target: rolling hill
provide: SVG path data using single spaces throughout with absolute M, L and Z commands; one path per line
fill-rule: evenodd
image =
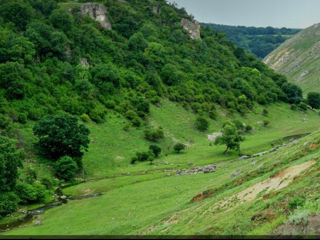
M 224 33 L 226 34 L 227 38 L 237 46 L 243 48 L 247 52 L 253 54 L 262 60 L 264 58 L 274 50 L 279 47 L 282 43 L 289 39 L 300 31 L 300 29 L 295 29 L 266 27 L 255 27 L 235 26 L 231 26 L 218 24 L 202 23 L 203 26 L 208 26 L 217 32 Z
M 300 86 L 303 90 L 305 94 L 309 92 L 320 91 L 319 76 L 320 68 L 319 70 L 320 52 L 320 24 L 316 24 L 302 31 L 284 43 L 265 58 L 263 61 L 275 70 L 287 76 L 288 80 Z

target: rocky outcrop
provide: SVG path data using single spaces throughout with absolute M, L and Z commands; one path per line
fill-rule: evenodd
M 161 11 L 160 11 L 159 7 L 155 6 L 154 5 L 152 10 L 154 14 L 159 15 L 160 15 Z
M 111 24 L 107 17 L 106 12 L 107 14 L 107 9 L 103 4 L 93 3 L 85 3 L 80 6 L 81 15 L 84 16 L 88 15 L 91 18 L 96 21 L 100 23 L 102 27 L 103 27 L 106 29 L 111 30 L 112 28 Z
M 200 34 L 200 24 L 195 20 L 191 21 L 187 19 L 183 19 L 182 18 L 181 23 L 183 27 L 189 34 L 192 39 L 197 40 L 201 39 Z
M 81 58 L 79 59 L 81 64 L 85 67 L 90 67 L 90 63 L 89 65 L 87 58 Z

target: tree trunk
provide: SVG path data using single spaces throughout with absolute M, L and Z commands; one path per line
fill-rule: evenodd
M 229 149 L 228 145 L 225 151 L 224 150 L 224 155 L 226 155 Z

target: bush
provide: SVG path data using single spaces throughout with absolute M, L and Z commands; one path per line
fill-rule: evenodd
M 289 208 L 292 209 L 297 209 L 299 206 L 303 206 L 305 202 L 305 198 L 300 196 L 297 196 L 295 197 L 289 201 Z
M 161 153 L 162 149 L 156 145 L 150 145 L 149 148 L 150 151 L 153 152 L 153 153 L 156 158 L 159 157 L 160 153 Z
M 313 108 L 316 109 L 320 109 L 320 93 L 313 92 L 309 92 L 311 93 L 308 93 L 307 100 L 308 104 Z
M 18 118 L 19 123 L 25 124 L 27 121 L 27 117 L 28 119 L 27 114 L 23 113 L 19 113 Z
M 290 109 L 294 111 L 298 110 L 298 106 L 296 104 L 292 104 L 290 108 Z
M 134 156 L 131 160 L 131 164 L 135 164 L 137 162 L 143 162 L 148 161 L 152 162 L 154 160 L 154 156 L 153 152 L 149 151 L 146 152 L 138 152 L 137 151 L 136 156 Z
M 0 196 L 0 217 L 2 217 L 6 216 L 6 215 L 14 212 L 18 208 L 18 204 L 20 200 L 15 193 L 11 192 L 6 192 L 8 193 L 1 193 Z
M 149 141 L 156 142 L 160 141 L 159 140 L 164 138 L 164 133 L 162 128 L 160 127 L 156 129 L 149 129 L 145 131 L 145 139 Z
M 80 116 L 82 117 L 80 117 L 82 121 L 88 123 L 86 122 L 90 122 L 90 117 L 86 114 L 85 113 Z
M 269 113 L 267 109 L 263 109 L 263 114 L 264 116 L 268 116 L 268 112 Z
M 299 110 L 304 111 L 306 111 L 308 109 L 308 105 L 306 103 L 302 102 L 298 104 L 298 106 Z
M 207 121 L 208 120 L 202 117 L 198 117 L 196 120 L 195 125 L 198 130 L 203 132 L 207 130 L 208 130 L 209 124 L 209 122 Z
M 77 163 L 72 158 L 68 156 L 63 156 L 65 157 L 62 157 L 56 162 L 55 167 L 55 174 L 58 178 L 63 180 L 68 181 L 72 180 L 76 175 L 79 169 Z
M 251 132 L 253 128 L 251 125 L 246 125 L 245 130 L 247 132 Z
M 270 121 L 268 120 L 263 120 L 263 126 L 266 127 L 270 125 Z
M 44 200 L 45 196 L 45 188 L 43 185 L 37 184 L 32 184 L 21 182 L 17 184 L 16 188 L 16 192 L 20 199 L 20 202 L 23 204 L 38 203 Z
M 185 149 L 187 147 L 185 145 L 181 143 L 178 143 L 174 145 L 174 149 L 176 153 L 179 153 Z

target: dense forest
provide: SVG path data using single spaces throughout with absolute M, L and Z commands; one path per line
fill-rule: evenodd
M 210 27 L 214 30 L 218 32 L 222 32 L 226 33 L 228 39 L 233 42 L 237 46 L 243 48 L 246 52 L 251 53 L 261 59 L 265 58 L 265 57 L 279 46 L 285 41 L 290 38 L 294 35 L 301 31 L 298 29 L 281 28 L 265 27 L 254 27 L 236 26 L 232 26 L 216 24 L 208 24 L 204 23 L 201 25 Z
M 31 170 L 20 171 L 28 154 L 39 154 L 52 162 L 56 169 L 55 175 L 59 180 L 67 181 L 82 167 L 81 160 L 83 152 L 87 150 L 89 132 L 84 125 L 91 120 L 98 124 L 104 123 L 106 114 L 115 112 L 127 118 L 127 127 L 138 128 L 147 124 L 151 104 L 161 107 L 161 100 L 166 99 L 175 102 L 198 115 L 214 119 L 219 117 L 216 110 L 218 106 L 230 112 L 245 114 L 258 104 L 264 105 L 279 102 L 299 103 L 302 99 L 300 88 L 288 83 L 285 77 L 276 73 L 252 55 L 249 55 L 226 39 L 225 35 L 214 31 L 209 27 L 201 27 L 201 37 L 194 40 L 181 24 L 182 19 L 194 24 L 184 9 L 178 9 L 165 1 L 133 0 L 122 1 L 112 0 L 100 1 L 104 5 L 95 4 L 94 8 L 103 10 L 107 6 L 106 18 L 111 26 L 101 24 L 88 15 L 84 14 L 82 6 L 85 1 L 70 2 L 54 0 L 0 0 L 0 7 L 0 163 L 0 215 L 5 215 L 14 211 L 18 204 L 27 204 L 42 201 L 55 183 L 46 179 L 39 180 Z M 32 134 L 39 139 L 39 152 L 24 153 L 24 146 L 18 128 L 26 124 L 34 125 Z M 287 35 L 293 34 L 294 30 L 287 30 Z

